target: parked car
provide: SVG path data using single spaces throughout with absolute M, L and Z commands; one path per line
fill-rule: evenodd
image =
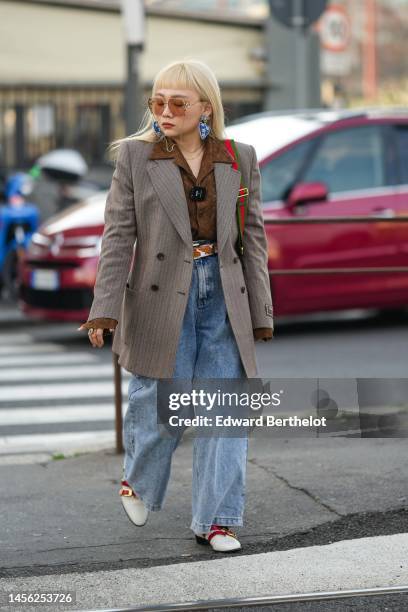
M 324 111 L 319 110 L 284 113 L 263 113 L 249 117 L 228 127 L 228 136 L 255 146 L 262 176 L 262 195 L 269 250 L 269 266 L 275 316 L 357 308 L 395 308 L 408 305 L 408 276 L 407 272 L 385 271 L 380 273 L 356 272 L 350 269 L 372 267 L 408 266 L 408 222 L 391 222 L 390 218 L 408 214 L 408 112 L 387 110 L 345 111 Z M 52 218 L 37 230 L 21 265 L 20 305 L 26 313 L 39 318 L 81 321 L 86 320 L 92 300 L 104 220 L 106 190 Z M 340 218 L 344 221 L 316 223 L 273 224 L 273 220 L 308 219 L 313 217 Z M 351 271 L 319 274 L 277 274 L 279 270 L 317 270 L 330 268 Z M 346 218 L 354 216 L 365 217 L 361 223 Z M 370 222 L 373 215 L 381 218 Z
M 23 312 L 33 318 L 47 320 L 86 321 L 93 298 L 93 293 L 104 225 L 104 208 L 108 191 L 104 190 L 82 201 L 73 205 L 43 223 L 33 235 L 27 251 L 19 260 L 19 305 Z

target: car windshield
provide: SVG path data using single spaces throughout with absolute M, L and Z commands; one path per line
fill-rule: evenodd
M 280 149 L 320 128 L 324 123 L 316 118 L 310 119 L 299 117 L 281 115 L 274 117 L 266 117 L 240 124 L 229 126 L 226 130 L 228 137 L 254 146 L 256 151 L 258 160 L 260 161 Z

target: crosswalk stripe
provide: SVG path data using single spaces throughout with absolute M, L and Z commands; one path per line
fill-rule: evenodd
M 53 354 L 35 355 L 35 361 L 36 365 L 50 365 L 62 363 L 74 363 L 79 365 L 82 363 L 100 363 L 97 355 L 85 352 L 64 352 L 66 353 Z M 33 366 L 33 355 L 21 354 L 21 355 L 5 356 L 0 356 L 0 368 L 7 371 L 7 367 L 16 366 Z
M 13 382 L 20 381 L 26 383 L 32 381 L 47 381 L 58 378 L 69 379 L 77 379 L 88 378 L 95 375 L 99 376 L 113 377 L 114 372 L 113 368 L 113 364 L 102 364 L 98 362 L 88 366 L 81 366 L 80 368 L 76 365 L 71 366 L 47 368 L 39 367 L 32 367 L 27 371 L 22 369 L 4 370 L 0 370 L 0 382 Z M 127 378 L 131 376 L 129 372 L 123 371 L 123 377 Z M 1 386 L 0 388 L 0 400 L 1 398 Z
M 33 342 L 33 338 L 31 334 L 25 333 L 8 333 L 0 332 L 0 340 L 2 345 L 5 343 L 11 344 L 20 343 L 29 343 Z
M 9 436 L 4 436 L 0 438 L 0 455 L 21 452 L 25 453 L 42 451 L 55 452 L 62 452 L 79 448 L 98 448 L 105 447 L 110 448 L 115 445 L 115 433 L 113 429 L 97 431 L 60 433 L 48 434 L 36 434 Z
M 98 379 L 93 381 L 84 383 L 60 383 L 49 384 L 5 386 L 0 387 L 0 408 L 5 402 L 27 400 L 36 401 L 48 399 L 62 399 L 110 397 L 114 395 L 114 384 L 113 380 L 106 382 Z M 122 382 L 122 393 L 127 393 L 128 389 L 128 379 Z
M 55 452 L 69 453 L 79 451 L 88 451 L 115 447 L 115 430 L 112 424 L 115 418 L 114 385 L 114 370 L 112 360 L 108 361 L 89 346 L 83 350 L 69 351 L 62 343 L 37 340 L 31 333 L 0 333 L 0 431 L 7 435 L 0 435 L 0 461 L 15 462 L 18 457 L 30 457 L 30 463 L 40 456 L 49 458 Z M 131 373 L 122 368 L 122 416 L 126 414 L 128 406 L 128 387 Z M 67 427 L 87 422 L 92 424 L 93 431 L 64 431 Z M 44 433 L 50 426 L 61 431 Z M 31 428 L 37 428 L 38 433 L 29 433 Z
M 30 344 L 25 345 L 23 344 L 19 345 L 7 344 L 0 343 L 0 355 L 16 354 L 23 353 L 25 354 L 51 352 L 61 352 L 66 351 L 66 348 L 62 345 L 52 343 Z
M 28 409 L 18 409 L 14 410 L 6 409 L 0 410 L 0 427 L 15 425 L 26 425 L 76 422 L 113 420 L 115 417 L 115 409 L 113 399 L 112 402 L 103 404 L 64 406 L 45 408 L 41 406 L 35 406 Z M 128 401 L 122 401 L 122 411 L 124 415 L 128 405 Z

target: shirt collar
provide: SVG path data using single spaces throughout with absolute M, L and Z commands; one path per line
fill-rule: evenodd
M 227 162 L 232 163 L 233 159 L 231 155 L 227 150 L 225 146 L 224 141 L 214 137 L 208 137 L 204 140 L 205 148 L 204 155 L 208 161 L 215 162 Z M 186 163 L 185 159 L 176 143 L 171 138 L 167 138 L 170 144 L 170 145 L 175 144 L 174 150 L 170 152 L 166 150 L 165 141 L 164 139 L 155 143 L 152 149 L 149 159 L 161 159 L 174 158 L 177 164 L 184 167 Z
M 174 149 L 170 152 L 166 150 L 164 139 L 155 143 L 150 155 L 150 159 L 174 159 L 174 163 L 183 169 L 194 184 L 201 184 L 206 177 L 211 173 L 214 167 L 214 162 L 221 162 L 232 163 L 233 159 L 230 153 L 226 150 L 224 141 L 214 138 L 207 137 L 204 141 L 204 152 L 201 163 L 198 176 L 195 177 L 188 163 L 181 152 L 177 144 L 169 138 L 170 143 L 175 145 Z

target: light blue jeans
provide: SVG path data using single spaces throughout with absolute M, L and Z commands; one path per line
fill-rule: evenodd
M 196 378 L 246 378 L 245 372 L 227 313 L 220 277 L 218 255 L 214 254 L 193 261 L 192 281 L 177 352 L 173 378 L 191 379 Z M 161 510 L 164 501 L 170 475 L 172 455 L 178 445 L 185 429 L 181 426 L 179 434 L 167 438 L 160 434 L 160 428 L 164 426 L 157 422 L 157 379 L 132 374 L 129 384 L 128 398 L 129 402 L 123 426 L 125 453 L 123 475 L 150 511 Z M 246 434 L 241 437 L 194 437 L 193 449 L 192 500 L 192 521 L 190 527 L 196 533 L 207 533 L 213 523 L 223 525 L 243 525 L 248 438 Z

